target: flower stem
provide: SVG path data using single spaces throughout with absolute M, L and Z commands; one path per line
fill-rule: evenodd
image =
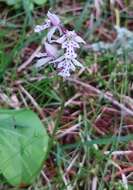
M 60 78 L 59 90 L 61 97 L 61 104 L 59 112 L 56 120 L 55 125 L 52 136 L 55 134 L 59 126 L 61 119 L 62 116 L 64 112 L 65 98 L 63 88 L 64 90 L 64 85 L 63 78 Z
M 60 78 L 59 85 L 59 90 L 61 97 L 61 104 L 59 112 L 57 118 L 55 122 L 55 124 L 51 137 L 49 141 L 49 147 L 48 154 L 46 155 L 48 155 L 53 145 L 54 141 L 54 136 L 56 133 L 59 127 L 60 122 L 63 114 L 64 112 L 65 99 L 64 92 L 63 90 L 64 86 L 63 78 Z

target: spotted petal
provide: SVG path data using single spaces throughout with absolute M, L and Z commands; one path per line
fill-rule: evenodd
M 48 20 L 47 20 L 45 24 L 41 25 L 36 25 L 34 29 L 35 32 L 38 33 L 44 30 L 49 28 L 50 26 L 50 24 Z
M 65 58 L 72 59 L 73 59 L 77 57 L 77 55 L 74 50 L 75 49 L 71 48 L 69 50 L 68 48 L 65 54 Z
M 69 70 L 65 69 L 62 69 L 61 72 L 58 73 L 58 75 L 64 77 L 62 78 L 66 78 L 70 76 L 70 74 Z
M 66 66 L 66 61 L 61 61 L 63 62 L 59 62 L 57 66 L 57 68 L 65 68 Z
M 63 44 L 64 43 L 66 39 L 65 35 L 64 35 L 55 41 L 58 42 L 56 43 Z
M 77 70 L 76 69 L 76 68 L 72 62 L 70 60 L 69 62 L 68 65 L 69 63 L 69 68 L 73 71 Z

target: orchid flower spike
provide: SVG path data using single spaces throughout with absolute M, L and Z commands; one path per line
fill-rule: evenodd
M 39 67 L 45 66 L 48 64 L 53 64 L 57 69 L 58 75 L 62 76 L 64 78 L 69 77 L 71 73 L 71 72 L 76 70 L 76 66 L 82 68 L 84 68 L 82 64 L 77 60 L 78 56 L 76 52 L 76 50 L 80 48 L 80 44 L 85 44 L 85 41 L 74 31 L 69 31 L 63 28 L 63 31 L 60 27 L 61 25 L 59 17 L 57 15 L 53 14 L 50 12 L 47 13 L 48 19 L 46 24 L 42 25 L 42 29 L 46 28 L 46 27 L 50 28 L 50 30 L 47 35 L 47 42 L 44 43 L 45 47 L 45 53 L 40 53 L 36 56 L 39 58 L 41 58 L 37 61 L 36 65 L 37 69 Z M 60 36 L 57 38 L 56 39 L 58 40 L 51 40 L 56 29 L 61 30 Z M 58 46 L 55 46 L 56 43 Z M 60 50 L 59 48 L 60 46 Z
M 65 50 L 64 53 L 63 57 L 62 55 L 62 60 L 58 61 L 60 59 L 58 59 L 54 61 L 58 63 L 58 66 L 57 66 L 60 70 L 59 75 L 63 77 L 69 77 L 71 71 L 75 71 L 76 67 L 75 69 L 76 66 L 83 68 L 83 66 L 77 59 L 76 61 L 77 56 L 77 53 L 75 51 L 76 48 L 80 48 L 80 45 L 78 44 L 82 43 L 85 44 L 85 41 L 78 35 L 77 35 L 75 31 L 67 31 L 63 36 L 56 41 L 57 43 L 61 44 L 62 48 L 63 49 Z

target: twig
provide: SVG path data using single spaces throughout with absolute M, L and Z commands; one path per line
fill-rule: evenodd
M 118 171 L 120 172 L 116 172 L 119 173 L 121 175 L 123 186 L 125 190 L 128 190 L 128 181 L 124 171 L 118 164 L 111 160 L 110 159 L 110 164 L 111 164 L 120 170 Z M 116 176 L 116 175 L 115 174 L 115 176 Z
M 45 174 L 43 170 L 42 169 L 41 173 L 43 177 L 47 183 L 50 189 L 51 189 L 51 185 L 50 181 L 46 175 Z
M 22 93 L 20 89 L 18 89 L 19 94 L 23 103 L 26 108 L 28 108 L 28 105 L 25 99 L 23 94 Z
M 124 173 L 133 172 L 133 166 L 126 168 L 121 171 Z M 115 175 L 115 177 L 117 177 L 121 175 L 121 172 L 117 172 Z
M 97 184 L 98 180 L 97 176 L 94 176 L 92 180 L 92 186 L 91 190 L 97 190 Z
M 9 106 L 13 108 L 18 109 L 20 108 L 20 102 L 19 102 L 17 97 L 16 94 L 13 94 L 10 98 L 4 93 L 0 90 L 0 100 L 1 98 L 0 102 L 1 100 L 2 102 L 7 104 Z
M 65 107 L 66 107 L 71 104 L 74 100 L 81 96 L 81 93 L 78 93 L 76 94 L 70 99 L 66 102 L 65 103 Z
M 19 89 L 29 98 L 31 102 L 39 113 L 42 118 L 44 118 L 45 117 L 43 112 L 39 105 L 37 103 L 34 99 L 22 85 L 18 85 Z
M 76 79 L 68 78 L 67 80 L 71 82 L 75 83 L 82 86 L 83 87 L 84 87 L 95 94 L 96 95 L 100 97 L 102 97 L 110 102 L 114 105 L 118 107 L 121 111 L 123 115 L 126 115 L 133 116 L 133 111 L 126 107 L 122 104 L 120 103 L 112 97 L 111 97 L 108 95 L 104 93 L 98 89 L 94 87 L 89 84 L 87 84 Z
M 69 180 L 68 180 L 63 172 L 62 168 L 60 168 L 60 173 L 62 177 L 64 183 L 66 187 L 66 190 L 72 190 L 73 189 L 71 185 Z
M 84 165 L 86 159 L 86 155 L 85 153 L 82 159 L 82 160 L 79 165 L 79 169 L 77 173 L 77 177 L 79 175 Z M 74 182 L 72 187 L 73 187 L 74 190 L 75 188 L 76 187 L 78 178 L 76 178 Z
M 60 15 L 62 15 L 63 13 L 63 15 L 70 12 L 76 11 L 80 11 L 84 8 L 82 7 L 74 7 L 76 8 L 72 8 L 66 9 L 62 11 L 60 9 Z
M 41 50 L 41 46 L 38 46 L 38 47 L 32 54 L 29 58 L 28 60 L 27 60 L 23 63 L 22 64 L 17 70 L 19 72 L 20 72 L 26 68 L 32 61 L 36 56 L 39 51 Z
M 67 129 L 63 132 L 57 136 L 57 139 L 64 137 L 66 135 L 71 133 L 76 130 L 81 126 L 82 122 L 79 123 Z
M 113 156 L 118 156 L 116 155 L 120 156 L 118 155 L 124 155 L 133 154 L 133 151 L 132 150 L 128 150 L 126 151 L 112 151 L 114 152 L 109 151 L 105 151 L 104 154 L 106 155 L 111 154 Z
M 113 176 L 116 177 L 117 177 L 121 176 L 122 172 L 124 175 L 126 173 L 133 172 L 133 166 L 131 166 L 124 169 L 121 169 L 122 171 L 115 172 L 117 173 Z M 111 176 L 110 175 L 106 175 L 108 176 L 105 176 L 104 180 L 107 181 L 109 180 Z
M 72 160 L 70 164 L 67 168 L 65 174 L 69 173 L 69 172 L 73 166 L 79 156 L 79 154 L 77 154 Z

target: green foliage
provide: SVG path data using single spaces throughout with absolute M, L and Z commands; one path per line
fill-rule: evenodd
M 48 1 L 46 0 L 34 0 L 32 1 L 38 5 L 41 5 L 46 3 Z
M 62 89 L 67 102 L 79 93 L 79 96 L 67 105 L 57 131 L 56 135 L 51 138 L 52 149 L 48 160 L 47 167 L 45 164 L 46 176 L 51 179 L 46 182 L 40 175 L 33 183 L 31 179 L 24 182 L 24 175 L 29 176 L 27 165 L 31 171 L 35 171 L 34 164 L 29 166 L 29 162 L 34 163 L 33 158 L 40 147 L 48 147 L 47 143 L 43 146 L 33 144 L 32 153 L 28 153 L 28 160 L 23 155 L 23 151 L 24 143 L 20 145 L 21 138 L 27 125 L 29 129 L 24 138 L 30 141 L 25 144 L 31 144 L 33 129 L 30 125 L 35 123 L 33 118 L 28 126 L 24 120 L 30 120 L 31 116 L 26 115 L 22 123 L 15 118 L 19 116 L 12 117 L 11 111 L 0 111 L 0 190 L 20 190 L 18 186 L 13 188 L 7 185 L 7 181 L 9 182 L 10 177 L 3 174 L 7 167 L 8 158 L 12 158 L 13 169 L 11 169 L 13 181 L 17 175 L 21 167 L 23 167 L 22 171 L 23 175 L 18 183 L 11 183 L 17 186 L 21 182 L 32 183 L 30 187 L 22 190 L 39 190 L 66 189 L 72 186 L 75 189 L 91 189 L 93 180 L 97 176 L 97 190 L 124 190 L 121 176 L 114 177 L 118 169 L 108 164 L 112 158 L 111 152 L 122 150 L 122 151 L 129 150 L 129 144 L 133 139 L 133 135 L 128 125 L 133 123 L 129 115 L 124 117 L 123 111 L 121 116 L 111 112 L 104 117 L 104 108 L 112 108 L 120 113 L 121 111 L 107 101 L 97 97 L 93 97 L 87 89 L 73 83 L 65 81 L 66 86 Z M 66 1 L 57 1 L 53 0 L 47 1 L 41 9 L 36 9 L 32 15 L 33 8 L 37 5 L 31 0 L 0 0 L 0 2 L 8 2 L 11 6 L 2 5 L 2 14 L 0 20 L 1 29 L 0 34 L 0 79 L 1 84 L 0 89 L 10 98 L 15 88 L 15 93 L 22 104 L 25 98 L 29 108 L 33 106 L 25 95 L 13 85 L 18 81 L 22 81 L 22 85 L 35 100 L 39 106 L 45 108 L 46 113 L 45 124 L 53 129 L 57 120 L 55 114 L 60 107 L 61 103 L 58 78 L 48 74 L 53 68 L 48 68 L 37 72 L 35 68 L 31 66 L 26 68 L 22 73 L 18 74 L 16 70 L 24 61 L 28 60 L 45 34 L 35 35 L 32 29 L 34 26 L 34 17 L 39 19 L 38 24 L 45 18 L 40 18 L 39 15 L 44 15 L 44 9 L 50 7 L 61 15 L 61 18 L 70 28 L 76 26 L 74 29 L 79 32 L 86 39 L 87 45 L 99 41 L 99 35 L 101 40 L 106 42 L 103 47 L 106 51 L 102 50 L 100 55 L 96 53 L 90 52 L 83 47 L 83 51 L 79 52 L 81 55 L 83 63 L 86 67 L 85 71 L 74 75 L 74 78 L 90 84 L 96 88 L 100 88 L 103 93 L 109 93 L 115 99 L 128 108 L 132 105 L 131 101 L 125 102 L 126 98 L 132 99 L 132 83 L 133 69 L 131 49 L 133 40 L 129 40 L 129 38 L 123 37 L 121 41 L 114 41 L 109 44 L 115 46 L 106 50 L 108 40 L 97 33 L 97 29 L 106 34 L 111 38 L 110 30 L 108 34 L 108 23 L 111 31 L 113 22 L 108 22 L 107 17 L 111 15 L 115 18 L 114 13 L 104 8 L 103 14 L 94 22 L 94 27 L 88 30 L 88 26 L 92 8 L 91 1 L 76 1 L 77 5 L 77 9 L 72 9 L 72 3 L 66 5 Z M 132 166 L 132 161 L 130 161 L 128 155 L 124 156 L 116 156 L 114 161 L 122 167 L 128 167 Z M 80 126 L 65 136 L 58 139 L 58 135 L 63 134 L 66 130 L 77 124 Z M 39 172 L 43 161 L 47 157 L 44 151 L 44 159 L 38 162 L 38 156 L 35 157 L 38 164 L 38 170 L 35 174 L 35 177 Z M 128 20 L 120 15 L 122 21 L 121 26 L 127 28 Z M 133 190 L 133 185 L 131 184 L 132 176 L 128 176 L 128 189 Z M 98 72 L 90 72 L 95 62 L 98 67 Z M 102 120 L 96 129 L 95 123 L 100 116 Z M 1 149 L 6 151 L 7 159 L 2 156 Z M 7 104 L 0 101 L 1 107 L 8 107 Z M 98 133 L 97 129 L 103 130 L 103 135 Z M 122 56 L 117 54 L 118 50 L 122 50 Z M 22 162 L 18 162 L 18 151 Z M 110 180 L 105 182 L 106 176 L 110 176 Z M 31 15 L 32 24 L 27 21 Z M 16 12 L 11 9 L 16 7 L 19 8 Z M 130 9 L 125 12 L 130 17 Z M 106 151 L 111 151 L 108 155 L 103 154 Z M 114 121 L 109 126 L 110 118 Z M 38 5 L 41 0 L 35 0 Z M 45 80 L 38 80 L 41 76 Z M 120 13 L 126 14 L 121 9 Z M 94 149 L 96 144 L 99 149 Z M 124 26 L 124 18 L 127 22 Z M 104 120 L 108 125 L 104 126 Z M 66 177 L 66 185 L 63 183 Z M 23 96 L 21 99 L 19 91 Z M 33 82 L 33 78 L 38 78 Z M 36 140 L 41 141 L 38 137 Z M 117 4 L 114 8 L 118 8 Z M 45 139 L 47 142 L 47 134 Z M 4 166 L 2 170 L 2 162 Z M 68 167 L 72 164 L 72 167 Z
M 24 5 L 22 4 L 26 4 L 30 7 L 28 7 L 31 11 L 33 9 L 34 5 L 34 4 L 41 5 L 46 3 L 48 1 L 46 0 L 6 0 L 6 2 L 8 5 L 12 5 L 16 8 L 20 8 L 20 7 Z
M 47 153 L 48 143 L 49 138 L 40 120 L 36 115 L 36 114 L 29 110 L 21 110 L 17 111 L 5 110 L 0 110 L 0 172 L 5 178 L 9 184 L 16 186 L 18 186 L 22 184 L 31 184 L 35 179 L 40 171 L 45 158 Z

